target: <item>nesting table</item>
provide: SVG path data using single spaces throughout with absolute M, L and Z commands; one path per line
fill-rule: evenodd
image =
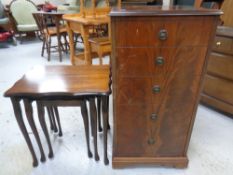
M 96 131 L 97 129 L 96 123 L 97 119 L 95 100 L 96 97 L 101 98 L 103 105 L 102 104 L 103 122 L 104 144 L 104 160 L 105 164 L 108 164 L 107 151 L 107 131 L 108 109 L 108 97 L 111 91 L 109 85 L 110 80 L 109 75 L 109 66 L 104 66 L 47 66 L 43 67 L 43 66 L 36 67 L 29 71 L 8 90 L 4 94 L 5 97 L 10 97 L 14 109 L 14 113 L 18 124 L 33 158 L 33 166 L 38 166 L 38 161 L 34 149 L 23 120 L 22 111 L 20 101 L 24 102 L 26 116 L 35 137 L 40 150 L 42 163 L 46 159 L 40 139 L 33 118 L 33 113 L 32 102 L 36 100 L 38 111 L 38 115 L 41 126 L 49 146 L 49 157 L 53 157 L 53 152 L 50 141 L 47 128 L 45 123 L 44 112 L 44 106 L 48 105 L 63 106 L 71 105 L 76 102 L 80 102 L 81 110 L 84 122 L 86 133 L 88 152 L 88 157 L 92 156 L 89 148 L 88 131 L 88 121 L 86 103 L 87 99 L 90 103 L 91 116 L 94 124 L 93 129 Z M 99 160 L 99 156 L 97 150 L 97 141 L 96 132 L 92 132 L 94 133 L 95 160 Z

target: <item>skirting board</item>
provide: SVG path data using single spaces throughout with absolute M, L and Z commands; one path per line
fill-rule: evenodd
M 115 168 L 122 168 L 132 166 L 150 165 L 155 166 L 166 166 L 178 168 L 186 168 L 188 164 L 188 158 L 186 157 L 113 157 L 112 162 L 112 167 Z

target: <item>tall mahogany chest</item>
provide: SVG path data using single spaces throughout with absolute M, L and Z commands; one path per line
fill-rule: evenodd
M 114 131 L 113 152 L 113 158 L 112 163 L 114 168 L 141 164 L 162 165 L 180 167 L 186 167 L 188 163 L 187 150 L 191 134 L 197 108 L 200 93 L 209 53 L 213 40 L 216 28 L 221 12 L 217 10 L 197 9 L 182 7 L 130 6 L 119 9 L 113 9 L 110 14 L 111 18 L 112 38 L 112 64 L 113 86 Z

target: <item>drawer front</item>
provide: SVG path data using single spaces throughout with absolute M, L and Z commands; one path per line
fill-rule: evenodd
M 118 48 L 117 51 L 116 60 L 115 58 L 116 67 L 116 71 L 118 76 L 121 77 L 138 77 L 151 76 L 152 74 L 152 68 L 153 50 L 155 49 L 151 48 Z
M 205 59 L 205 55 L 207 48 L 205 47 L 190 47 L 186 46 L 187 47 L 171 47 L 163 48 L 165 47 L 151 48 L 118 48 L 115 62 L 116 64 L 116 71 L 118 77 L 146 77 L 151 76 L 155 77 L 162 76 L 168 76 L 176 72 L 182 72 L 187 71 L 192 74 L 201 75 L 203 63 Z
M 131 17 L 114 19 L 113 25 L 115 26 L 114 34 L 116 39 L 115 41 L 116 47 L 149 47 L 186 46 L 208 45 L 209 39 L 209 35 L 206 35 L 206 33 L 211 33 L 214 22 L 214 17 L 203 17 L 182 17 L 182 19 L 179 17 L 147 17 L 133 18 Z
M 160 156 L 162 157 L 183 155 L 185 151 L 185 146 L 187 142 L 187 135 L 190 129 L 190 125 L 193 115 L 193 111 L 198 95 L 199 85 L 201 77 L 198 75 L 182 81 L 180 81 L 179 77 L 173 77 L 172 80 L 168 80 L 170 83 L 163 93 L 163 97 L 156 105 L 151 103 L 131 104 L 123 104 L 118 101 L 116 102 L 115 119 L 115 129 L 117 132 L 115 140 L 115 156 Z
M 204 88 L 203 92 L 208 95 L 216 98 L 232 105 L 233 105 L 233 82 L 231 81 L 226 80 L 216 77 L 208 75 L 206 75 L 205 79 Z
M 114 155 L 117 156 L 138 156 L 136 157 L 144 156 L 152 142 L 148 143 L 150 134 L 150 129 L 148 123 L 149 116 L 151 115 L 151 107 L 148 105 L 116 105 L 117 109 L 115 112 L 115 130 L 114 134 L 115 138 L 115 142 Z M 153 156 L 151 155 L 147 154 L 149 155 L 147 156 Z
M 190 125 L 192 121 L 193 115 L 193 111 L 197 102 L 200 82 L 201 80 L 201 76 L 190 75 L 174 74 L 174 76 L 170 76 L 167 78 L 165 87 L 163 90 L 162 97 L 159 104 L 157 115 L 160 127 L 157 128 L 156 137 L 158 137 L 160 141 L 160 145 L 156 152 L 156 156 L 177 156 L 185 154 L 185 146 L 187 143 L 188 134 L 190 130 Z M 155 101 L 158 100 L 154 98 Z
M 155 62 L 155 59 L 156 59 L 162 55 L 164 62 L 162 65 L 155 64 L 151 64 L 153 65 L 154 76 L 157 77 L 158 75 L 169 76 L 174 76 L 174 74 L 178 75 L 196 75 L 198 76 L 202 74 L 203 64 L 204 64 L 207 48 L 208 47 L 193 47 L 185 46 L 187 47 L 166 48 L 160 48 L 156 50 L 153 58 L 154 60 L 151 62 Z
M 213 49 L 214 51 L 222 53 L 233 54 L 233 39 L 231 38 L 224 37 L 220 36 L 216 36 L 215 39 Z
M 168 47 L 170 48 L 119 48 L 117 49 L 116 62 L 115 60 L 117 75 L 120 77 L 140 77 L 151 76 L 164 75 L 168 72 L 171 72 L 174 65 L 173 56 L 175 48 Z
M 230 56 L 216 53 L 212 53 L 209 60 L 208 65 L 208 69 L 207 67 L 208 73 L 215 75 L 220 76 L 227 79 L 232 80 L 233 80 L 233 56 Z
M 116 40 L 116 46 L 119 47 L 136 47 L 151 46 L 155 46 L 168 45 L 173 46 L 175 43 L 176 21 L 172 22 L 167 18 L 163 18 L 145 17 L 135 18 L 129 17 L 127 18 L 120 18 L 116 19 L 116 27 L 115 31 L 116 31 L 115 35 L 117 39 Z M 160 38 L 163 34 L 164 39 L 160 39 Z
M 115 83 L 114 89 L 117 95 L 114 97 L 116 100 L 117 104 L 132 105 L 141 104 L 139 105 L 146 104 L 151 104 L 152 102 L 152 81 L 150 77 L 146 78 L 142 77 L 144 78 L 118 78 L 117 82 L 117 86 Z

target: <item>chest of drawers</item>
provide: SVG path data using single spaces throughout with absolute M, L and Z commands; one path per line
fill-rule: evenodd
M 122 9 L 113 9 L 111 13 L 112 39 L 113 104 L 114 114 L 114 127 L 113 158 L 112 163 L 115 168 L 124 166 L 141 164 L 164 165 L 180 167 L 186 167 L 188 162 L 186 154 L 194 120 L 199 97 L 200 89 L 203 75 L 205 71 L 210 43 L 215 33 L 217 21 L 220 14 L 220 11 L 186 9 L 183 7 L 173 7 L 169 8 L 155 7 L 137 7 L 135 6 Z
M 207 68 L 207 73 L 205 77 L 204 86 L 201 97 L 201 101 L 205 104 L 227 113 L 231 116 L 233 115 L 233 28 L 231 27 L 219 26 L 217 30 L 215 39 L 212 52 L 211 53 L 209 62 Z

